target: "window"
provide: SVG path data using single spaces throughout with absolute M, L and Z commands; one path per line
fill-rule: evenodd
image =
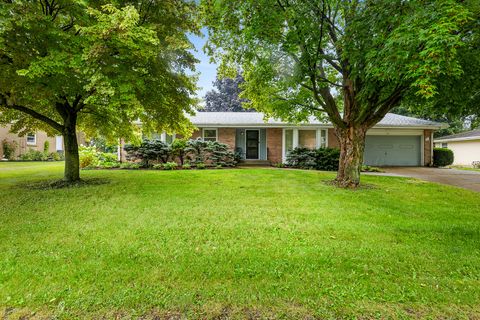
M 36 134 L 32 133 L 28 133 L 30 134 L 27 134 L 26 138 L 27 142 L 27 145 L 36 145 Z
M 302 147 L 311 149 L 315 149 L 317 147 L 316 138 L 316 134 L 317 130 L 299 130 L 298 133 L 298 147 Z
M 217 141 L 217 129 L 203 129 L 203 140 L 206 141 Z
M 446 143 L 442 143 L 441 146 L 443 148 L 447 148 L 448 146 L 448 144 Z

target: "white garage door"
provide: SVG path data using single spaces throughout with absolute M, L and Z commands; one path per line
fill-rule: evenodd
M 371 135 L 366 137 L 366 142 L 364 156 L 364 162 L 366 165 L 377 166 L 421 166 L 421 136 L 373 136 Z

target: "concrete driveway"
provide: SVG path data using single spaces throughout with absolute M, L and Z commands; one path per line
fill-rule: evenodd
M 480 193 L 480 172 L 476 171 L 473 171 L 454 169 L 432 168 L 428 167 L 391 167 L 387 168 L 381 168 L 385 171 L 384 175 L 397 176 L 410 177 L 432 182 L 455 186 L 475 191 Z

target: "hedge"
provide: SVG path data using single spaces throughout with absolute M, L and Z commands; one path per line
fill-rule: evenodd
M 452 150 L 445 148 L 434 148 L 433 153 L 433 165 L 437 167 L 442 167 L 447 166 L 452 164 L 454 160 L 454 155 Z

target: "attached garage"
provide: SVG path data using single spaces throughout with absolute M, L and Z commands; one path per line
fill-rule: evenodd
M 398 136 L 390 135 L 386 136 L 382 135 L 367 135 L 364 156 L 364 162 L 366 165 L 377 166 L 422 166 L 422 135 L 408 135 Z

